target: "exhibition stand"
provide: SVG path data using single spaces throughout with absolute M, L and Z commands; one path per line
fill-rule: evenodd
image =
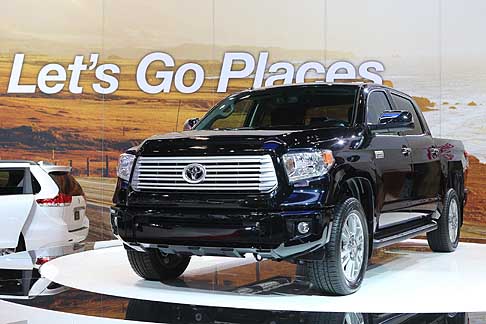
M 384 251 L 380 263 L 370 264 L 363 287 L 356 293 L 343 297 L 321 296 L 311 288 L 299 268 L 291 264 L 264 261 L 259 264 L 251 258 L 240 259 L 211 257 L 194 257 L 184 275 L 178 280 L 162 283 L 142 280 L 130 269 L 123 246 L 111 247 L 74 254 L 56 259 L 42 266 L 41 274 L 56 283 L 77 289 L 105 295 L 151 301 L 219 307 L 296 311 L 382 313 L 439 313 L 484 311 L 483 293 L 486 289 L 486 283 L 481 279 L 486 271 L 486 245 L 462 242 L 455 253 L 448 254 L 434 253 L 427 249 L 426 241 L 410 240 L 402 244 L 404 248 L 393 247 Z M 466 300 L 462 295 L 470 296 Z

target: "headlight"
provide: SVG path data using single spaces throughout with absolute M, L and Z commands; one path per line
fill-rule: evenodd
M 131 154 L 124 153 L 120 155 L 117 171 L 117 176 L 122 179 L 128 181 L 129 181 L 130 176 L 131 172 L 135 159 L 135 155 Z
M 331 150 L 315 150 L 313 151 L 306 151 L 284 154 L 283 157 L 284 166 L 291 183 L 298 181 L 322 176 L 327 173 L 335 161 Z

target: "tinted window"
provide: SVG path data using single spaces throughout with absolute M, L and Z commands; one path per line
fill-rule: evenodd
M 322 127 L 348 127 L 352 120 L 358 87 L 352 86 L 334 86 L 332 87 L 295 87 L 281 88 L 242 94 L 238 96 L 231 96 L 221 102 L 204 117 L 196 127 L 197 130 L 214 129 L 292 129 Z
M 406 131 L 400 133 L 407 135 L 418 135 L 423 133 L 423 131 L 421 125 L 420 120 L 412 102 L 410 100 L 400 96 L 393 94 L 392 93 L 392 97 L 395 104 L 398 110 L 401 110 L 408 111 L 412 114 L 414 123 L 415 123 L 415 128 L 412 130 Z
M 41 191 L 41 187 L 39 183 L 32 173 L 31 174 L 32 186 L 32 190 L 35 195 Z
M 25 173 L 24 169 L 5 169 L 0 171 L 0 195 L 19 195 L 24 193 L 24 173 Z
M 379 119 L 383 112 L 387 110 L 391 110 L 390 104 L 385 93 L 381 91 L 375 91 L 370 94 L 368 98 L 367 111 L 367 121 L 368 125 L 373 124 L 379 124 Z
M 80 185 L 70 173 L 66 172 L 51 172 L 49 174 L 54 181 L 55 181 L 58 186 L 61 193 L 72 196 L 78 196 L 85 195 Z

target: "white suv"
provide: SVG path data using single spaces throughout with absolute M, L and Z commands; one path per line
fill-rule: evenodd
M 87 238 L 89 227 L 89 221 L 86 215 L 86 200 L 82 188 L 70 173 L 71 167 L 51 165 L 41 162 L 37 163 L 29 161 L 0 161 L 0 255 L 8 253 L 37 249 L 45 247 L 60 246 L 67 244 L 80 242 Z

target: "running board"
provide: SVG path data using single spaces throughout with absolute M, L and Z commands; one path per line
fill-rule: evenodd
M 373 248 L 378 248 L 386 246 L 408 239 L 416 236 L 420 234 L 426 233 L 437 229 L 438 227 L 437 223 L 433 220 L 431 223 L 414 228 L 401 233 L 396 234 L 380 239 L 373 239 Z

